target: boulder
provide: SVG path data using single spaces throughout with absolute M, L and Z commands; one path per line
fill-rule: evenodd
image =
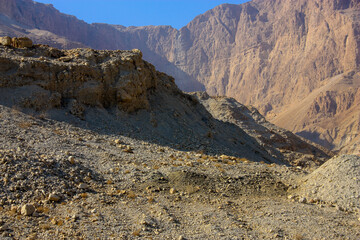
M 21 37 L 17 38 L 15 37 L 13 38 L 12 39 L 12 46 L 18 48 L 29 48 L 33 46 L 33 44 L 32 40 L 26 37 Z
M 12 39 L 8 36 L 4 36 L 6 37 L 1 37 L 0 39 L 0 43 L 5 46 L 11 46 L 12 42 Z
M 22 206 L 21 210 L 21 214 L 25 216 L 30 216 L 35 212 L 35 208 L 34 205 L 30 204 L 26 204 Z

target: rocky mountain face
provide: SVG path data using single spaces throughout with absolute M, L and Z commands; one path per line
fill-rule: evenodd
M 323 86 L 315 90 L 299 103 L 293 104 L 272 120 L 275 124 L 280 125 L 308 139 L 312 139 L 316 141 L 327 148 L 336 150 L 343 153 L 360 154 L 359 137 L 360 123 L 359 114 L 360 110 L 359 106 L 360 96 L 360 72 L 350 71 L 336 76 L 327 80 Z
M 359 123 L 355 118 L 337 122 L 336 131 L 324 129 L 320 126 L 327 123 L 332 112 L 326 107 L 320 107 L 312 113 L 309 119 L 301 124 L 291 125 L 293 115 L 284 114 L 297 107 L 302 108 L 301 104 L 312 93 L 329 83 L 333 77 L 352 72 L 359 73 L 360 56 L 359 52 L 360 40 L 360 0 L 354 0 L 300 0 L 272 1 L 256 0 L 240 5 L 223 4 L 197 17 L 186 26 L 179 30 L 166 26 L 127 27 L 103 24 L 88 24 L 73 17 L 62 14 L 50 5 L 39 4 L 29 0 L 1 0 L 0 15 L 1 34 L 30 36 L 37 42 L 69 48 L 76 46 L 89 46 L 96 49 L 128 49 L 139 48 L 143 53 L 145 59 L 153 63 L 160 70 L 172 75 L 180 88 L 187 91 L 205 90 L 211 95 L 224 95 L 233 97 L 241 103 L 254 105 L 269 119 L 282 126 L 325 146 L 348 152 L 354 152 L 346 147 L 350 140 L 343 140 L 352 134 L 354 140 L 358 134 L 355 130 Z M 331 96 L 341 101 L 340 105 L 350 104 L 346 111 L 356 109 L 353 96 L 354 87 L 350 83 L 349 92 L 333 90 Z M 336 109 L 338 116 L 346 115 L 345 108 Z M 309 105 L 316 105 L 320 101 L 320 96 Z

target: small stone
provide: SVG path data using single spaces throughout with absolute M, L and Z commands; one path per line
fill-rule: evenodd
M 183 236 L 179 236 L 178 240 L 186 240 Z
M 25 216 L 30 216 L 35 212 L 35 208 L 34 205 L 30 204 L 24 204 L 26 205 L 22 206 L 21 210 L 21 214 Z
M 308 200 L 304 197 L 301 197 L 299 200 L 300 203 L 306 203 L 307 201 Z
M 75 221 L 79 219 L 79 216 L 75 214 L 71 217 L 72 221 Z
M 116 139 L 114 142 L 117 144 L 122 144 L 123 143 L 120 139 Z
M 123 151 L 123 152 L 132 153 L 133 153 L 133 149 L 129 146 L 127 146 Z
M 52 201 L 57 202 L 62 198 L 60 196 L 54 193 L 53 193 L 49 195 L 49 200 Z
M 18 207 L 14 205 L 12 207 L 11 205 L 10 211 L 15 213 L 18 212 Z
M 343 207 L 336 205 L 336 209 L 339 211 L 345 211 L 345 209 Z
M 309 202 L 310 203 L 312 204 L 316 202 L 314 199 L 310 199 Z
M 85 183 L 80 183 L 78 186 L 79 189 L 88 189 L 89 187 L 89 185 Z
M 75 162 L 75 158 L 72 156 L 71 155 L 68 159 L 71 164 L 74 164 Z
M 287 198 L 290 199 L 294 199 L 294 196 L 292 195 L 288 195 Z
M 52 224 L 55 225 L 56 225 L 58 221 L 54 218 L 52 218 L 51 221 Z
M 41 215 L 39 213 L 35 211 L 36 212 L 33 212 L 32 216 L 35 217 L 39 217 Z
M 17 38 L 15 37 L 13 38 L 12 39 L 12 46 L 18 48 L 29 48 L 33 46 L 33 44 L 32 40 L 26 37 L 21 37 Z
M 175 188 L 171 188 L 169 192 L 171 193 L 169 194 L 172 194 L 176 193 L 176 189 Z

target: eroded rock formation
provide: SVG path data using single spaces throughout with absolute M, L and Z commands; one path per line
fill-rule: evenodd
M 35 98 L 37 102 L 27 101 L 27 105 L 40 109 L 48 105 L 52 107 L 60 105 L 63 98 L 69 98 L 77 100 L 80 104 L 84 104 L 90 106 L 108 107 L 117 106 L 122 109 L 130 112 L 148 107 L 147 93 L 151 88 L 155 88 L 161 80 L 164 85 L 167 81 L 172 84 L 173 79 L 155 71 L 154 67 L 142 60 L 142 53 L 137 49 L 130 51 L 97 51 L 90 49 L 59 50 L 40 45 L 28 50 L 5 48 L 1 51 L 1 76 L 0 87 L 16 87 L 33 83 L 40 86 L 49 92 Z

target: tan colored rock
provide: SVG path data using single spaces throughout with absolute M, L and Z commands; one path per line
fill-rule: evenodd
M 311 140 L 347 153 L 358 153 L 357 137 L 358 130 L 354 129 L 356 122 L 350 123 L 348 119 L 341 119 L 336 128 L 327 125 L 334 108 L 325 107 L 334 98 L 340 99 L 346 97 L 343 102 L 352 102 L 352 96 L 337 92 L 323 98 L 319 96 L 309 110 L 310 115 L 309 124 L 304 121 L 305 127 L 301 129 L 302 121 L 294 122 L 291 114 L 283 116 L 295 103 L 305 117 L 309 114 L 303 111 L 301 102 L 339 73 L 355 70 L 359 68 L 359 15 L 360 3 L 355 0 L 343 1 L 289 0 L 268 2 L 261 0 L 256 0 L 240 5 L 221 5 L 197 17 L 186 26 L 179 31 L 168 26 L 136 27 L 127 28 L 117 27 L 109 32 L 105 26 L 92 26 L 48 8 L 44 12 L 50 22 L 39 21 L 34 14 L 25 15 L 20 23 L 34 25 L 49 32 L 59 32 L 59 26 L 67 26 L 61 41 L 69 41 L 74 40 L 88 44 L 87 35 L 98 36 L 91 40 L 97 49 L 106 48 L 115 48 L 134 49 L 129 52 L 134 56 L 121 56 L 122 61 L 144 72 L 144 66 L 137 64 L 142 54 L 138 49 L 142 49 L 145 58 L 156 65 L 158 69 L 174 76 L 179 86 L 188 91 L 205 89 L 212 95 L 225 95 L 233 97 L 242 103 L 254 105 L 270 120 L 275 119 L 276 123 L 286 122 L 280 126 L 301 133 Z M 137 84 L 133 86 L 120 84 L 115 91 L 104 95 L 115 97 L 119 107 L 133 112 L 141 106 L 148 108 L 145 92 Z M 93 88 L 89 97 L 82 93 L 80 102 L 95 104 L 109 102 L 104 96 L 100 87 Z M 93 62 L 94 54 L 89 54 L 87 61 L 82 63 L 85 68 L 90 67 Z M 66 61 L 73 61 L 72 55 L 56 55 Z M 15 3 L 16 7 L 24 12 L 30 9 Z M 109 68 L 105 76 L 113 74 L 115 68 Z M 11 10 L 4 8 L 4 12 L 10 17 Z M 345 116 L 344 108 L 336 113 Z M 278 121 L 279 116 L 290 121 Z M 53 43 L 61 38 L 54 37 Z M 80 93 L 83 86 L 77 86 Z M 42 41 L 48 41 L 39 36 Z M 124 35 L 128 41 L 124 42 Z M 141 36 L 146 36 L 146 41 Z M 323 130 L 330 127 L 329 131 Z
M 5 46 L 11 46 L 12 44 L 12 39 L 10 37 L 6 36 L 5 37 L 1 37 L 0 39 L 0 43 Z
M 33 43 L 31 39 L 27 37 L 21 37 L 17 38 L 15 37 L 13 38 L 12 39 L 12 46 L 18 48 L 29 48 L 33 46 Z
M 84 190 L 89 188 L 89 185 L 85 183 L 80 183 L 78 186 L 78 188 Z
M 68 160 L 71 164 L 75 164 L 75 160 L 74 156 L 69 156 Z
M 41 10 L 44 15 L 41 19 L 37 18 L 36 11 L 40 5 L 27 6 L 11 1 L 4 2 L 3 13 L 7 16 L 12 16 L 21 24 L 36 26 L 54 39 L 49 40 L 44 38 L 44 33 L 37 36 L 36 42 L 57 44 L 68 47 L 74 45 L 74 40 L 89 44 L 88 35 L 93 36 L 91 43 L 98 49 L 113 48 L 133 49 L 132 53 L 141 58 L 140 52 L 136 49 L 142 49 L 145 58 L 156 65 L 160 71 L 164 71 L 175 77 L 178 85 L 187 91 L 202 90 L 206 89 L 211 95 L 225 95 L 233 97 L 242 103 L 254 105 L 270 120 L 297 104 L 300 110 L 301 102 L 330 79 L 340 73 L 359 69 L 359 15 L 360 3 L 356 0 L 339 1 L 331 0 L 320 1 L 314 0 L 295 0 L 273 1 L 255 0 L 241 5 L 223 4 L 197 17 L 186 26 L 179 30 L 166 26 L 131 27 L 131 28 L 120 27 L 109 28 L 105 25 L 91 25 L 63 14 L 50 7 L 42 7 Z M 336 129 L 332 128 L 326 133 L 329 117 L 321 117 L 332 113 L 331 109 L 320 105 L 317 111 L 316 101 L 311 110 L 312 115 L 310 122 L 314 121 L 319 124 L 307 124 L 301 129 L 301 123 L 280 125 L 290 130 L 293 129 L 326 146 L 334 146 L 335 150 L 340 150 L 351 153 L 358 153 L 358 145 L 354 147 L 358 130 L 352 128 L 357 124 L 342 120 Z M 137 109 L 131 103 L 136 95 L 127 90 L 118 94 L 116 101 L 120 102 L 119 106 L 133 111 Z M 13 15 L 13 9 L 23 12 L 31 11 L 20 19 Z M 128 56 L 120 57 L 130 65 L 137 61 Z M 17 31 L 19 27 L 10 25 L 6 26 L 18 35 L 25 34 Z M 343 98 L 343 93 L 339 92 L 330 97 Z M 71 57 L 63 55 L 65 61 L 73 61 Z M 136 101 L 137 107 L 146 101 Z M 62 32 L 64 36 L 58 37 L 55 33 Z M 137 70 L 145 68 L 136 64 Z M 324 119 L 313 118 L 314 114 Z M 324 104 L 331 99 L 324 99 Z M 291 119 L 291 114 L 286 118 Z
M 302 136 L 326 147 L 331 148 L 344 154 L 360 154 L 360 140 L 359 129 L 360 120 L 358 116 L 360 112 L 360 72 L 355 72 L 351 71 L 346 73 L 338 75 L 326 81 L 323 86 L 315 90 L 304 99 L 289 106 L 287 110 L 279 114 L 273 120 L 274 123 Z
M 50 194 L 48 199 L 51 201 L 57 202 L 60 201 L 61 197 L 55 193 L 52 193 Z
M 198 98 L 198 99 L 212 115 L 215 118 L 221 121 L 229 122 L 238 126 L 248 134 L 253 137 L 266 149 L 279 159 L 282 159 L 298 166 L 309 167 L 314 164 L 319 166 L 331 156 L 334 155 L 326 149 L 319 146 L 315 146 L 285 129 L 283 129 L 269 122 L 253 107 L 243 105 L 232 98 L 222 97 L 211 97 L 205 92 L 195 92 L 191 94 Z M 219 157 L 223 160 L 238 160 L 235 158 L 230 156 L 222 155 Z M 273 151 L 274 148 L 279 151 Z
M 143 56 L 142 52 L 138 49 L 132 49 L 132 52 L 140 55 L 141 59 Z
M 22 206 L 21 209 L 21 214 L 25 216 L 31 216 L 35 211 L 35 206 L 31 204 L 26 204 Z

